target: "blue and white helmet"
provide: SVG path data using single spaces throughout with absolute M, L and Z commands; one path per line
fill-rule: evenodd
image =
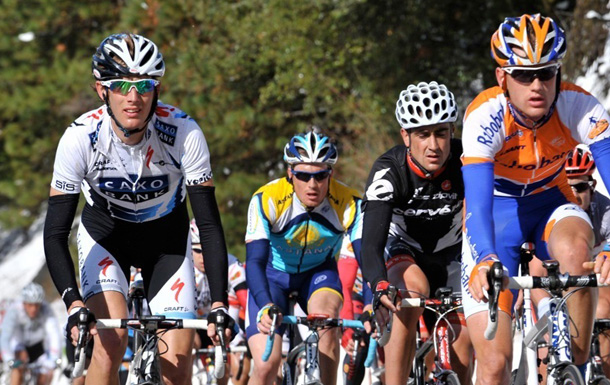
M 307 133 L 295 135 L 286 145 L 284 149 L 284 159 L 288 164 L 292 165 L 300 163 L 324 163 L 330 165 L 336 164 L 338 157 L 337 147 L 331 142 L 329 137 L 312 131 Z
M 199 244 L 201 243 L 200 238 L 198 226 L 197 226 L 195 218 L 193 218 L 190 223 L 190 228 L 191 244 Z
M 44 290 L 41 285 L 34 282 L 31 282 L 22 289 L 21 296 L 23 302 L 28 303 L 39 304 L 43 302 L 45 298 Z

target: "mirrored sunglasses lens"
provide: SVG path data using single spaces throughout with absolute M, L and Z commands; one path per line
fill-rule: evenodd
M 109 87 L 111 91 L 117 91 L 124 95 L 128 94 L 132 87 L 135 87 L 137 92 L 140 94 L 151 92 L 155 86 L 155 81 L 148 79 L 134 82 L 124 81 L 115 81 L 111 82 Z
M 192 248 L 192 251 L 198 254 L 201 254 L 202 253 L 202 249 L 198 248 Z

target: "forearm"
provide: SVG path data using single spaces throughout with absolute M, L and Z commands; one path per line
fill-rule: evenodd
M 212 302 L 221 302 L 226 305 L 227 303 L 228 269 L 227 250 L 220 215 L 214 193 L 215 189 L 213 186 L 204 186 L 199 185 L 187 187 L 195 219 L 199 230 L 204 258 L 204 264 L 210 287 L 210 291 Z
M 268 240 L 257 240 L 246 243 L 246 277 L 248 288 L 253 296 L 258 307 L 260 308 L 272 302 L 272 299 L 266 274 L 266 267 L 268 259 L 270 247 Z
M 74 266 L 70 253 L 68 244 L 68 240 L 72 224 L 78 203 L 79 194 L 63 194 L 51 196 L 48 202 L 48 209 L 44 229 L 44 248 L 47 265 L 52 279 L 66 306 L 67 309 L 76 301 L 82 301 L 78 288 Z
M 471 164 L 462 167 L 463 176 L 465 185 L 465 216 L 466 240 L 470 246 L 477 263 L 492 253 L 496 255 L 493 214 L 494 174 L 493 163 L 487 162 L 488 163 Z
M 387 241 L 392 214 L 392 207 L 389 203 L 378 201 L 371 201 L 366 203 L 364 210 L 362 238 L 361 246 L 363 278 L 374 287 L 381 280 L 387 281 L 387 272 L 385 267 L 384 252 L 384 248 Z

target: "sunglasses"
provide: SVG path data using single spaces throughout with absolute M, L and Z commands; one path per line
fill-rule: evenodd
M 144 94 L 152 91 L 160 84 L 159 81 L 152 79 L 146 79 L 136 80 L 132 81 L 119 79 L 120 80 L 115 80 L 101 81 L 102 86 L 109 88 L 113 92 L 117 92 L 123 95 L 127 95 L 131 90 L 134 87 L 139 94 Z
M 557 74 L 560 66 L 556 64 L 551 66 L 540 68 L 514 67 L 502 68 L 505 72 L 509 74 L 512 78 L 521 83 L 531 83 L 537 78 L 541 81 L 548 81 L 554 78 Z
M 324 170 L 313 173 L 306 172 L 302 171 L 298 171 L 292 170 L 292 174 L 299 180 L 303 182 L 308 182 L 313 178 L 318 182 L 322 182 L 330 176 L 331 170 Z
M 202 254 L 202 249 L 200 248 L 192 248 L 192 251 L 198 254 Z
M 589 182 L 583 182 L 575 184 L 570 184 L 570 187 L 576 191 L 576 192 L 580 193 L 584 192 L 589 189 L 593 187 L 593 182 L 591 181 L 587 181 Z

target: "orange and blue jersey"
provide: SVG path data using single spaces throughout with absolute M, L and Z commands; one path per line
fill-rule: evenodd
M 512 106 L 501 88 L 495 87 L 483 91 L 470 105 L 465 113 L 462 138 L 463 144 L 462 169 L 466 186 L 465 237 L 477 262 L 490 254 L 497 254 L 494 241 L 497 234 L 511 229 L 494 228 L 494 204 L 502 205 L 506 202 L 514 202 L 514 215 L 524 215 L 524 208 L 548 204 L 549 200 L 562 203 L 576 202 L 563 169 L 566 156 L 579 142 L 590 146 L 605 183 L 610 182 L 610 166 L 602 166 L 610 160 L 610 131 L 608 127 L 610 118 L 602 105 L 593 96 L 574 84 L 563 82 L 553 110 L 544 123 L 534 128 L 525 127 L 511 110 Z

